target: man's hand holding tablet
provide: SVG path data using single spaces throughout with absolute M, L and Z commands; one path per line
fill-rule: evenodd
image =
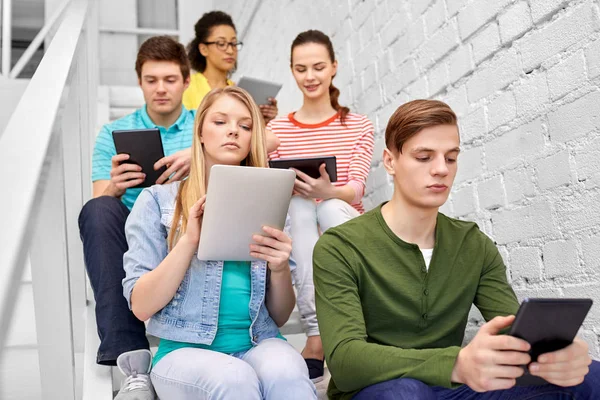
M 124 194 L 127 189 L 135 187 L 143 183 L 146 177 L 146 174 L 142 172 L 142 168 L 140 165 L 127 162 L 130 158 L 130 154 L 117 154 L 111 158 L 110 182 L 103 191 L 102 195 L 120 198 Z
M 191 163 L 191 148 L 185 149 L 165 157 L 159 130 L 155 128 L 151 129 L 113 131 L 113 138 L 116 150 L 118 154 L 112 158 L 111 184 L 107 189 L 116 197 L 120 197 L 128 188 L 146 187 L 156 184 L 161 184 L 180 180 L 188 176 Z
M 162 184 L 168 181 L 173 182 L 181 180 L 188 176 L 191 165 L 191 147 L 177 152 L 169 156 L 163 157 L 154 164 L 154 169 L 159 170 L 164 167 L 166 167 L 166 169 L 155 182 L 158 184 Z
M 575 337 L 593 303 L 591 299 L 582 299 L 548 298 L 546 299 L 525 299 L 521 305 L 510 330 L 509 335 L 522 339 L 529 343 L 532 348 L 528 351 L 532 362 L 528 365 L 525 375 L 517 379 L 517 385 L 537 385 L 549 382 L 561 386 L 571 386 L 580 383 L 575 381 L 584 376 L 591 361 L 588 355 L 588 349 L 587 342 Z
M 577 385 L 583 381 L 591 361 L 586 343 L 575 336 L 591 305 L 591 299 L 530 299 L 524 301 L 516 316 L 495 317 L 482 326 L 469 344 L 460 350 L 451 375 L 452 382 L 466 384 L 472 389 L 479 392 L 507 389 L 517 385 L 537 385 L 549 383 L 564 387 Z M 510 327 L 509 335 L 502 335 L 501 332 Z

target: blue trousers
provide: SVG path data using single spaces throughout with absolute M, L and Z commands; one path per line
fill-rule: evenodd
M 464 384 L 455 390 L 441 387 L 431 387 L 418 380 L 407 378 L 400 378 L 379 383 L 366 387 L 354 396 L 352 400 L 435 400 L 439 399 L 450 400 L 530 400 L 589 400 L 600 399 L 600 362 L 593 361 L 583 383 L 577 386 L 565 388 L 552 385 L 514 387 L 510 389 L 479 393 L 474 391 Z
M 104 365 L 116 365 L 116 360 L 119 355 L 128 351 L 140 349 L 150 349 L 145 333 L 145 324 L 137 319 L 129 309 L 123 294 L 122 280 L 125 276 L 123 265 L 123 257 L 128 248 L 124 230 L 126 220 L 129 214 L 129 210 L 119 199 L 108 196 L 102 196 L 86 202 L 79 216 L 79 226 L 81 239 L 83 243 L 85 265 L 94 294 L 96 305 L 95 309 L 98 334 L 101 342 L 97 354 L 97 363 Z
M 152 383 L 160 399 L 169 400 L 202 400 L 207 399 L 262 400 L 317 400 L 315 385 L 310 380 L 306 364 L 299 352 L 284 340 L 277 338 L 271 338 L 262 341 L 247 351 L 235 353 L 230 355 L 210 350 L 195 348 L 182 348 L 172 351 L 159 360 L 153 368 L 151 374 Z

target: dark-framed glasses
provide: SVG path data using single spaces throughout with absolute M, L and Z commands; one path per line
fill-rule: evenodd
M 209 45 L 214 44 L 219 50 L 224 51 L 225 51 L 231 46 L 233 50 L 239 51 L 243 47 L 243 43 L 241 42 L 229 42 L 222 40 L 217 40 L 219 41 L 205 42 L 204 43 L 205 45 Z

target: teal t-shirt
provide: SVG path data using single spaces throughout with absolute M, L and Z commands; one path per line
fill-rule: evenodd
M 165 355 L 180 348 L 191 347 L 210 350 L 230 354 L 249 350 L 252 346 L 249 330 L 251 325 L 251 320 L 249 312 L 249 306 L 251 295 L 251 280 L 250 261 L 226 261 L 224 264 L 219 308 L 218 327 L 216 335 L 211 345 L 188 343 L 161 339 L 157 352 L 153 360 L 153 366 L 157 364 Z
M 182 106 L 182 111 L 176 122 L 171 126 L 167 128 L 155 125 L 150 118 L 145 106 L 134 112 L 111 123 L 104 125 L 97 137 L 94 148 L 92 163 L 92 182 L 100 180 L 110 180 L 110 173 L 112 166 L 112 157 L 117 154 L 112 136 L 112 131 L 117 130 L 146 129 L 159 128 L 164 152 L 166 156 L 191 147 L 192 141 L 195 115 L 196 111 L 194 110 L 189 111 Z M 134 189 L 127 189 L 121 200 L 128 209 L 131 210 L 135 201 L 143 188 L 136 188 Z

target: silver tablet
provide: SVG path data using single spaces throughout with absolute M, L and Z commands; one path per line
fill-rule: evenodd
M 250 254 L 249 244 L 254 243 L 252 239 L 253 234 L 265 234 L 261 227 L 266 225 L 283 230 L 295 180 L 295 173 L 290 170 L 236 166 L 216 165 L 211 168 L 197 257 L 202 260 L 249 261 L 255 260 Z
M 282 84 L 267 81 L 254 78 L 242 77 L 236 85 L 250 93 L 257 105 L 269 105 L 269 98 L 275 98 L 282 86 Z

